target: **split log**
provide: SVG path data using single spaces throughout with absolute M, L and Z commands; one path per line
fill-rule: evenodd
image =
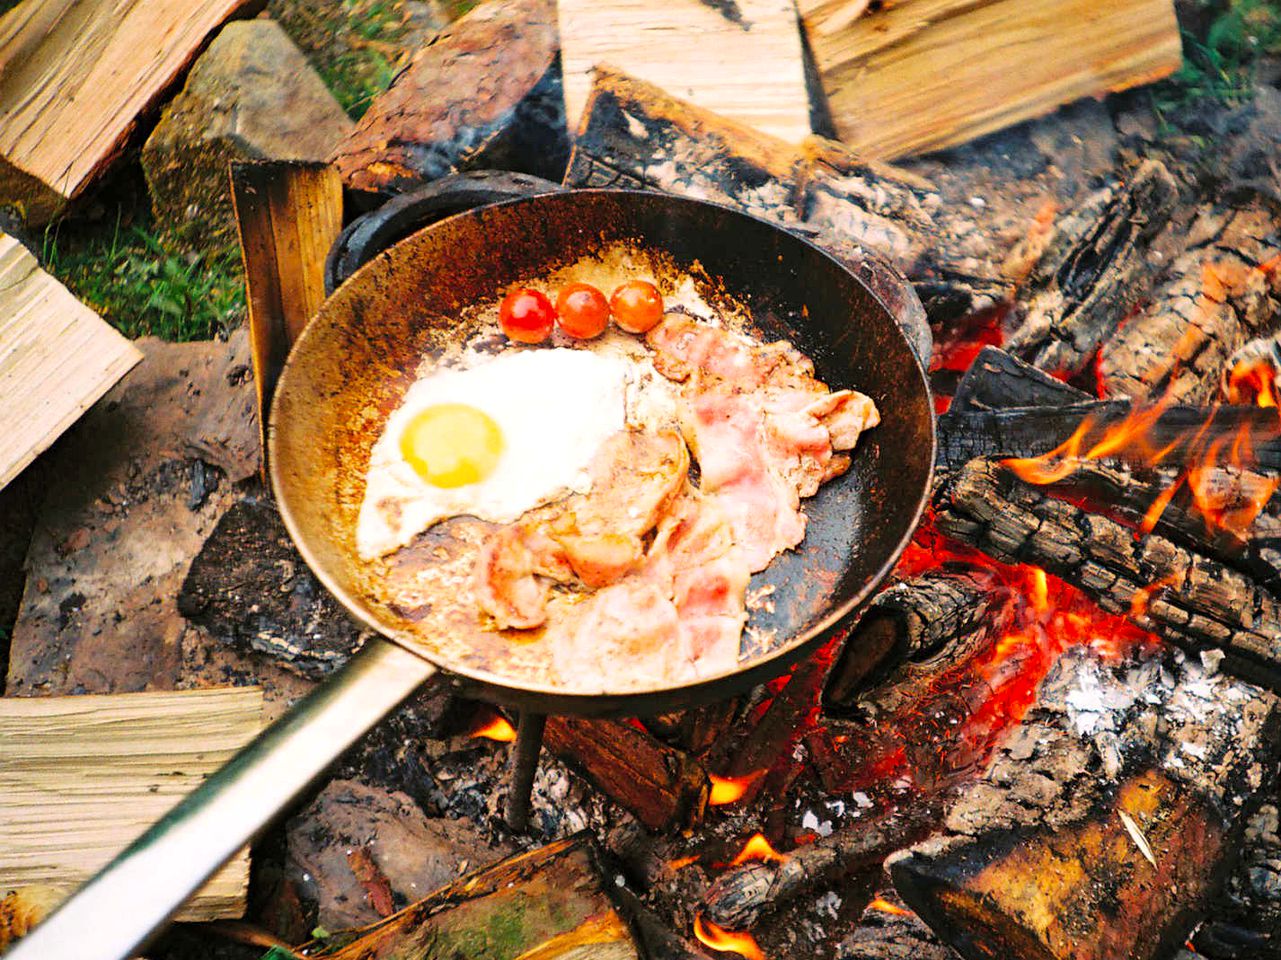
M 706 807 L 710 785 L 706 771 L 698 760 L 683 751 L 667 746 L 639 727 L 625 721 L 595 720 L 573 717 L 548 717 L 543 743 L 553 754 L 583 775 L 603 793 L 630 811 L 651 830 L 690 826 L 701 819 Z
M 1023 407 L 1054 407 L 1092 402 L 1094 398 L 1080 390 L 1046 373 L 999 348 L 986 346 L 978 355 L 957 386 L 949 411 L 954 413 Z
M 892 888 L 879 893 L 865 908 L 855 929 L 841 940 L 837 955 L 843 960 L 956 960 L 958 955 L 936 937 L 923 921 L 907 908 Z
M 985 236 L 972 211 L 945 207 L 933 185 L 903 170 L 861 161 L 840 144 L 813 136 L 798 147 L 677 99 L 650 84 L 607 69 L 597 69 L 565 178 L 567 186 L 618 186 L 653 189 L 724 203 L 809 234 L 840 258 L 851 247 L 881 256 L 916 283 L 932 320 L 978 310 L 1009 298 L 1010 286 L 992 260 L 999 255 L 996 239 Z
M 1116 330 L 1128 311 L 1144 300 L 1154 281 L 1158 266 L 1150 261 L 1152 240 L 1172 223 L 1178 198 L 1178 188 L 1172 176 L 1159 161 L 1146 161 L 1116 190 L 1101 215 L 1066 257 L 1046 287 L 1035 291 L 1025 310 L 1022 322 L 1007 343 L 1007 349 L 1045 371 L 1077 374 L 1084 368 L 1100 345 Z
M 1128 615 L 1136 624 L 1195 651 L 1213 648 L 1224 652 L 1224 668 L 1281 691 L 1281 601 L 1247 576 L 1210 557 L 1190 551 L 1157 534 L 1136 537 L 1133 530 L 1113 518 L 1080 509 L 1018 479 L 1008 469 L 992 461 L 976 460 L 967 465 L 945 484 L 935 501 L 938 530 L 1005 562 L 1033 564 L 1081 589 L 1109 612 Z
M 589 834 L 579 834 L 462 877 L 403 910 L 368 927 L 337 933 L 296 949 L 298 956 L 315 955 L 317 950 L 330 960 L 357 960 L 374 956 L 465 956 L 479 960 L 503 960 L 517 956 L 541 960 L 574 960 L 589 957 L 605 960 L 639 960 L 641 954 L 627 922 L 615 905 Z
M 1250 960 L 1276 956 L 1281 943 L 1281 820 L 1276 802 L 1265 803 L 1247 822 L 1242 839 L 1242 854 L 1240 860 L 1211 909 L 1206 923 L 1197 930 L 1192 940 L 1199 953 L 1215 960 Z
M 1051 111 L 1064 103 L 1154 81 L 1175 71 L 1181 64 L 1181 38 L 1170 0 L 1146 0 L 1101 8 L 1090 0 L 1051 0 L 1030 11 L 1017 0 L 921 0 L 869 5 L 868 0 L 802 0 L 799 6 L 839 137 L 862 156 L 884 160 L 954 145 Z
M 1281 292 L 1281 243 L 1276 239 L 1277 203 L 1257 196 L 1239 200 L 1236 206 L 1215 206 L 1201 213 L 1189 230 L 1189 247 L 1171 266 L 1168 279 L 1153 292 L 1151 304 L 1129 320 L 1101 350 L 1099 372 L 1108 396 L 1125 396 L 1141 400 L 1167 395 L 1178 403 L 1205 403 L 1215 398 L 1230 356 L 1250 338 L 1270 330 L 1281 307 L 1276 298 Z
M 826 709 L 849 709 L 859 694 L 884 679 L 891 670 L 906 662 L 921 663 L 960 638 L 977 632 L 987 619 L 991 585 L 988 578 L 974 571 L 937 571 L 901 582 L 878 594 L 852 628 L 837 657 L 822 697 Z
M 0 178 L 0 205 L 13 204 L 30 225 L 49 223 L 71 201 L 81 196 L 122 154 L 139 121 L 176 82 L 212 34 L 227 18 L 250 15 L 260 0 L 205 0 L 177 5 L 164 0 L 25 0 L 0 17 Z
M 40 269 L 34 256 L 17 240 L 0 231 L 0 359 L 0 403 L 9 426 L 0 442 L 0 489 L 7 485 L 40 453 L 47 449 L 74 421 L 143 358 L 141 353 L 126 339 L 75 298 L 63 285 Z
M 351 134 L 336 147 L 331 158 L 347 187 L 374 203 L 450 173 L 484 167 L 518 170 L 558 181 L 568 153 L 555 9 L 550 0 L 519 0 L 505 4 L 491 0 L 477 6 L 427 43 L 386 91 L 376 97 Z
M 0 698 L 0 884 L 5 890 L 33 885 L 52 886 L 61 900 L 93 875 L 257 735 L 262 726 L 262 690 L 248 687 L 231 689 L 97 696 Z M 250 861 L 246 848 L 213 877 L 178 914 L 179 919 L 200 920 L 241 916 L 246 908 Z
M 1169 648 L 1149 659 L 1107 666 L 1082 647 L 1066 652 L 1039 689 L 1036 704 L 1000 749 L 984 776 L 963 792 L 944 820 L 945 833 L 889 858 L 888 869 L 903 900 L 942 938 L 970 960 L 998 956 L 1018 960 L 1111 960 L 1118 957 L 1147 960 L 1166 956 L 1188 937 L 1229 867 L 1254 796 L 1271 774 L 1275 761 L 1281 701 L 1273 694 L 1207 668 Z

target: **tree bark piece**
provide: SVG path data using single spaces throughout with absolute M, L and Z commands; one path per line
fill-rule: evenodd
M 956 413 L 1022 407 L 1053 407 L 1092 402 L 1095 398 L 1036 368 L 999 348 L 989 346 L 983 348 L 960 381 L 949 410 Z
M 1114 519 L 1087 511 L 1018 480 L 1008 469 L 992 461 L 976 459 L 945 483 L 936 500 L 936 520 L 939 531 L 980 549 L 1001 561 L 1033 564 L 1083 590 L 1109 612 L 1128 615 L 1136 624 L 1193 650 L 1222 650 L 1225 669 L 1281 690 L 1281 601 L 1247 576 L 1210 557 L 1187 550 L 1155 533 L 1136 538 L 1133 530 Z
M 88 879 L 254 737 L 262 727 L 262 691 L 256 687 L 216 690 L 67 697 L 0 698 L 0 876 L 6 889 L 35 885 L 51 885 L 64 897 Z M 245 910 L 249 875 L 247 848 L 214 876 L 179 913 L 179 919 L 200 920 L 241 916 Z
M 665 745 L 640 728 L 624 721 L 587 719 L 572 717 L 548 717 L 543 745 L 559 758 L 578 770 L 601 791 L 634 814 L 651 830 L 688 826 L 701 819 L 707 803 L 709 784 L 707 773 L 700 762 L 685 752 Z
M 1281 707 L 1275 695 L 1206 668 L 1198 661 L 1168 650 L 1148 660 L 1107 665 L 1083 648 L 1067 651 L 1039 689 L 1037 703 L 1003 745 L 982 779 L 962 793 L 944 821 L 945 833 L 889 858 L 889 872 L 902 898 L 943 939 L 968 958 L 1111 960 L 1118 957 L 1146 960 L 1165 956 L 1188 937 L 1230 865 L 1252 799 L 1272 774 Z
M 447 173 L 487 166 L 526 172 L 559 180 L 568 151 L 560 70 L 557 62 L 558 42 L 555 7 L 549 0 L 519 0 L 509 3 L 483 2 L 428 42 L 386 91 L 375 99 L 350 136 L 336 147 L 331 158 L 348 189 L 380 198 L 405 191 Z
M 204 0 L 194 3 L 171 0 L 24 0 L 0 18 L 0 177 L 0 205 L 13 204 L 32 226 L 47 223 L 70 201 L 78 197 L 120 157 L 141 116 L 147 113 L 178 79 L 215 29 L 230 17 L 247 15 L 261 3 L 256 0 Z
M 1158 272 L 1149 260 L 1149 249 L 1154 238 L 1172 222 L 1178 197 L 1178 186 L 1160 161 L 1146 161 L 1119 187 L 1101 215 L 1069 253 L 1046 287 L 1035 292 L 1027 305 L 1022 324 L 1008 340 L 1006 348 L 1046 372 L 1077 374 L 1085 367 L 1099 346 L 1117 329 L 1127 312 L 1145 298 Z
M 1146 0 L 1102 9 L 1088 0 L 1050 0 L 1031 10 L 1017 0 L 912 0 L 869 7 L 867 0 L 803 0 L 799 5 L 839 137 L 862 156 L 885 160 L 953 145 L 1050 111 L 1064 103 L 1154 81 L 1178 69 L 1181 62 L 1181 38 L 1170 0 Z
M 1231 206 L 1216 205 L 1202 212 L 1189 230 L 1189 248 L 1170 266 L 1169 278 L 1154 290 L 1151 304 L 1129 320 L 1101 349 L 1099 371 L 1106 394 L 1143 400 L 1165 395 L 1180 403 L 1205 403 L 1215 398 L 1230 355 L 1250 338 L 1270 330 L 1281 306 L 1276 300 L 1281 288 L 1281 241 L 1276 240 L 1277 203 L 1256 195 Z

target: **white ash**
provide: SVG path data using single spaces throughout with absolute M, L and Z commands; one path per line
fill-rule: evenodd
M 816 912 L 829 918 L 834 920 L 838 918 L 839 910 L 843 903 L 842 899 L 835 891 L 829 890 L 818 898 L 815 903 Z

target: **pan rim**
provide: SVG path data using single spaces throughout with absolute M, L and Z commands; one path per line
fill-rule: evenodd
M 924 364 L 893 315 L 888 316 L 911 359 L 912 368 L 923 391 L 928 419 L 928 459 L 924 481 L 904 532 L 880 566 L 852 596 L 829 609 L 818 621 L 764 655 L 738 664 L 735 668 L 670 686 L 652 686 L 639 690 L 571 691 L 550 683 L 516 681 L 493 671 L 456 664 L 434 651 L 428 652 L 419 636 L 379 621 L 366 599 L 345 589 L 315 555 L 282 490 L 285 486 L 277 453 L 280 407 L 273 399 L 288 386 L 300 348 L 315 332 L 321 306 L 296 340 L 277 379 L 267 426 L 268 473 L 273 496 L 289 536 L 313 575 L 360 624 L 427 661 L 444 674 L 477 684 L 484 690 L 502 691 L 499 700 L 535 699 L 563 704 L 582 703 L 581 713 L 602 713 L 602 704 L 616 702 L 622 707 L 651 698 L 688 703 L 699 702 L 699 692 L 731 684 L 735 678 L 775 677 L 858 611 L 890 574 L 917 531 L 928 504 L 936 470 L 937 432 L 933 396 Z M 785 234 L 791 240 L 832 264 L 866 291 L 887 315 L 890 310 L 854 271 L 809 238 L 759 216 L 718 202 L 644 190 L 602 187 L 552 191 L 501 201 L 457 213 L 417 230 L 369 260 L 342 283 L 325 302 L 361 278 L 393 250 L 427 233 L 464 218 L 474 218 L 489 210 L 535 204 L 574 202 L 581 195 L 633 196 L 651 201 L 657 196 L 674 203 L 713 208 Z

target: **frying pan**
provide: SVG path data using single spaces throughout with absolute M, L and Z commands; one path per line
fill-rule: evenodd
M 458 213 L 410 236 L 376 256 L 336 290 L 296 343 L 276 388 L 269 431 L 270 472 L 283 519 L 309 567 L 351 614 L 394 642 L 372 641 L 340 672 L 264 733 L 93 879 L 10 954 L 20 960 L 123 959 L 337 755 L 427 679 L 435 677 L 473 695 L 535 713 L 644 715 L 729 696 L 781 673 L 847 623 L 890 571 L 920 519 L 931 483 L 935 441 L 931 399 L 922 367 L 893 316 L 850 269 L 814 245 L 779 227 L 718 205 L 642 191 L 584 190 L 527 197 Z M 590 688 L 565 689 L 539 668 L 536 656 L 506 657 L 459 622 L 460 636 L 427 632 L 407 611 L 380 600 L 354 550 L 354 530 L 369 450 L 424 353 L 439 350 L 464 335 L 458 319 L 466 306 L 497 297 L 510 284 L 546 274 L 616 243 L 701 277 L 751 312 L 750 322 L 765 339 L 787 338 L 814 360 L 816 375 L 833 388 L 858 388 L 877 401 L 883 421 L 859 440 L 850 470 L 803 503 L 808 520 L 806 540 L 753 578 L 752 587 L 773 586 L 774 609 L 752 614 L 757 644 L 735 669 L 670 686 L 607 676 Z

